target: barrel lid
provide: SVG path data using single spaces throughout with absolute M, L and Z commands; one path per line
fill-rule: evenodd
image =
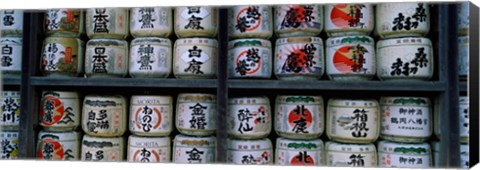
M 319 45 L 323 46 L 323 41 L 320 37 L 306 36 L 301 36 L 297 37 L 292 37 L 278 38 L 276 41 L 277 46 L 279 45 L 295 43 L 312 43 L 321 44 Z
M 43 97 L 49 96 L 53 96 L 59 98 L 77 98 L 77 99 L 79 98 L 79 94 L 78 92 L 68 91 L 43 91 L 42 94 Z
M 230 98 L 228 101 L 229 104 L 263 104 L 268 104 L 270 103 L 268 97 L 264 96 L 253 96 L 249 97 L 245 96 L 246 97 L 238 97 Z
M 359 36 L 350 36 L 336 37 L 332 37 L 327 39 L 326 42 L 327 47 L 335 46 L 336 45 L 351 44 L 355 44 L 360 43 L 365 44 L 369 44 L 373 46 L 375 43 L 374 39 L 369 36 L 363 36 L 357 35 Z
M 346 99 L 330 98 L 328 102 L 328 106 L 340 106 L 359 107 L 375 107 L 379 106 L 377 100 L 373 99 Z
M 153 105 L 168 104 L 172 104 L 173 99 L 172 96 L 167 96 L 149 95 L 135 95 L 131 96 L 131 105 Z
M 296 140 L 279 137 L 276 141 L 276 146 L 277 148 L 286 149 L 292 149 L 299 150 L 297 149 L 312 150 L 323 150 L 323 142 L 321 139 L 307 140 Z
M 346 144 L 329 141 L 325 143 L 325 145 L 327 151 L 347 152 L 360 152 L 367 153 L 376 152 L 376 148 L 375 145 L 371 144 Z
M 90 39 L 87 43 L 87 47 L 90 46 L 122 46 L 126 47 L 128 46 L 128 42 L 126 40 L 116 39 Z
M 282 95 L 278 95 L 276 98 L 276 103 L 289 104 L 314 104 L 323 105 L 323 98 L 320 96 L 292 96 Z
M 180 93 L 177 98 L 178 102 L 216 102 L 216 95 L 212 94 L 198 93 Z
M 39 132 L 38 137 L 39 140 L 42 140 L 46 138 L 52 138 L 58 141 L 71 141 L 80 140 L 81 135 L 80 132 L 73 131 L 67 132 L 50 132 L 42 130 L 42 131 Z
M 166 136 L 167 137 L 141 137 L 143 136 L 130 135 L 128 139 L 129 146 L 148 147 L 166 147 L 170 146 L 170 137 Z
M 227 145 L 228 149 L 233 150 L 242 150 L 246 151 L 255 150 L 259 150 L 272 149 L 272 144 L 270 140 L 271 139 L 265 138 L 264 139 L 254 140 L 246 140 L 232 139 L 228 139 L 227 141 Z
M 402 38 L 396 38 L 380 40 L 377 43 L 377 48 L 388 46 L 393 46 L 402 45 L 400 46 L 409 45 L 427 45 L 431 47 L 432 45 L 432 43 L 430 39 L 423 37 L 406 37 Z
M 126 104 L 126 98 L 120 95 L 88 95 L 86 96 L 85 96 L 83 104 L 84 106 L 88 104 L 88 105 L 92 106 L 115 106 L 119 105 L 121 106 Z
M 403 154 L 430 154 L 431 152 L 431 148 L 429 144 L 427 143 L 410 144 L 402 143 L 398 143 L 386 141 L 381 141 L 379 142 L 378 143 L 378 147 L 380 152 L 392 153 Z
M 0 131 L 0 138 L 4 138 L 2 139 L 9 138 L 19 138 L 19 132 L 17 131 Z
M 9 44 L 22 45 L 23 39 L 22 37 L 10 37 L 4 36 L 6 37 L 1 37 L 0 39 L 0 43 L 5 44 Z
M 2 97 L 16 97 L 20 98 L 20 91 L 2 91 Z
M 152 37 L 138 37 L 140 38 L 136 38 L 131 41 L 131 46 L 143 44 L 160 45 L 167 46 L 171 46 L 172 44 L 171 40 L 166 38 Z
M 206 38 L 180 38 L 175 41 L 175 46 L 180 45 L 194 45 L 203 44 L 205 45 L 217 47 L 218 45 L 218 43 L 216 39 Z
M 176 136 L 174 140 L 174 145 L 177 147 L 190 147 L 194 146 L 199 147 L 215 147 L 216 141 L 216 140 L 215 136 L 201 137 L 188 136 L 179 134 L 179 135 Z
M 427 107 L 430 106 L 430 99 L 425 97 L 381 97 L 380 100 L 380 104 L 383 105 L 390 105 L 409 106 L 423 106 Z
M 271 48 L 271 43 L 269 40 L 259 39 L 235 39 L 237 40 L 233 40 L 229 41 L 228 45 L 228 49 L 239 47 L 259 47 L 257 46 Z
M 115 147 L 123 147 L 124 139 L 123 137 L 95 137 L 88 135 L 85 134 L 83 137 L 82 144 L 84 146 L 94 148 Z

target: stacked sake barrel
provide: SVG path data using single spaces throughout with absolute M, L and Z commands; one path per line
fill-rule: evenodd
M 457 12 L 458 12 L 457 18 L 458 32 L 458 70 L 460 78 L 460 80 L 465 81 L 467 81 L 469 70 L 469 24 L 470 4 L 467 2 L 460 2 L 456 5 L 458 6 Z
M 20 112 L 21 108 L 20 97 L 20 92 L 16 91 L 2 91 L 0 98 L 1 103 L 0 112 L 0 140 L 2 144 L 2 147 L 0 147 L 0 159 L 18 159 L 19 133 Z

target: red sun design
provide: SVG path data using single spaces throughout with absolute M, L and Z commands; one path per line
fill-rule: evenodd
M 314 165 L 315 163 L 314 159 L 311 157 L 310 156 L 306 158 L 303 158 L 299 160 L 298 157 L 302 157 L 304 155 L 299 154 L 295 156 L 291 159 L 290 164 L 293 165 Z M 302 159 L 307 159 L 305 160 Z
M 306 108 L 305 108 L 303 113 L 305 116 L 302 115 L 302 113 L 298 114 L 297 115 L 297 111 L 296 113 L 297 108 L 291 110 L 288 116 L 288 122 L 291 127 L 295 127 L 296 124 L 293 122 L 300 120 L 303 116 L 303 119 L 305 119 L 307 124 L 306 125 L 305 127 L 307 128 L 311 126 L 313 118 L 313 114 Z
M 333 57 L 333 63 L 336 69 L 341 72 L 344 73 L 354 73 L 354 70 L 358 72 L 359 71 L 364 67 L 365 58 L 363 54 L 368 52 L 366 51 L 362 51 L 356 50 L 354 49 L 360 48 L 361 49 L 365 47 L 359 46 L 350 46 L 346 45 L 348 46 L 343 46 L 336 50 Z M 356 57 L 354 60 L 354 51 L 359 51 L 355 53 Z
M 64 115 L 64 106 L 62 102 L 57 98 L 53 96 L 46 96 L 42 101 L 42 107 L 40 107 L 40 117 L 42 120 L 42 122 L 41 123 L 46 126 L 50 126 L 57 123 L 57 122 L 61 120 L 61 119 Z M 46 115 L 45 105 L 48 103 L 46 102 L 50 102 L 53 104 L 52 115 L 52 120 L 53 121 L 49 122 L 42 118 Z
M 55 140 L 51 138 L 46 138 L 41 141 L 40 146 L 37 151 L 37 156 L 39 159 L 43 159 L 44 157 L 44 152 L 43 154 L 44 149 L 47 145 L 51 145 L 53 146 L 52 159 L 53 160 L 63 160 L 64 156 L 64 150 L 62 144 Z
M 236 22 L 238 25 L 241 16 L 247 15 L 246 14 L 246 13 L 249 7 L 245 7 L 247 8 L 244 8 L 241 10 L 240 11 L 237 15 L 236 18 Z M 246 29 L 245 31 L 249 31 L 256 30 L 260 25 L 262 21 L 262 19 L 263 18 L 259 17 L 258 21 L 256 21 L 255 25 L 251 26 L 251 27 Z
M 361 7 L 357 5 L 352 5 L 342 4 L 338 4 L 333 7 L 333 8 L 330 15 L 330 19 L 333 24 L 338 27 L 349 27 L 349 21 L 355 21 L 359 19 L 357 16 L 354 17 L 348 14 L 350 13 L 352 7 L 354 8 L 355 12 L 361 13 Z

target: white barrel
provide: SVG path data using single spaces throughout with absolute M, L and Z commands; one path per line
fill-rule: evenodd
M 171 148 L 170 137 L 142 137 L 134 135 L 130 135 L 128 139 L 127 161 L 130 162 L 154 163 L 166 163 L 170 162 Z
M 47 37 L 44 41 L 44 45 L 42 51 L 41 69 L 46 76 L 67 76 L 74 77 L 78 75 L 84 71 L 84 43 L 78 38 L 56 37 Z
M 232 164 L 255 165 L 273 165 L 273 147 L 270 139 L 266 138 L 265 139 L 255 140 L 243 140 L 227 139 L 227 163 Z
M 217 66 L 218 54 L 217 52 L 218 44 L 217 40 L 213 39 L 203 38 L 186 38 L 184 39 L 177 39 L 174 46 L 173 72 L 176 78 L 197 79 L 216 78 L 217 74 Z
M 248 6 L 243 5 L 239 6 L 234 6 L 229 8 L 228 13 L 228 34 L 232 39 L 243 38 L 256 38 L 269 39 L 273 34 L 272 6 L 263 5 L 254 5 Z
M 432 43 L 429 38 L 413 37 L 408 38 L 400 38 L 381 40 L 377 42 L 377 50 L 376 54 L 377 62 L 377 75 L 380 80 L 395 80 L 399 81 L 416 80 L 429 80 L 432 78 L 434 70 L 434 57 Z
M 430 146 L 428 143 L 409 144 L 389 142 L 387 141 L 379 141 L 378 144 L 379 166 L 380 167 L 411 168 L 432 168 L 432 154 Z
M 85 133 L 92 136 L 101 137 L 111 137 L 122 136 L 126 130 L 128 113 L 127 112 L 127 104 L 126 100 L 123 96 L 117 95 L 86 95 L 83 102 L 82 115 L 82 128 Z
M 469 97 L 467 96 L 460 96 L 459 99 L 459 120 L 460 120 L 459 124 L 460 142 L 463 143 L 469 143 L 469 131 L 470 123 L 469 119 L 470 115 L 469 102 Z
M 466 2 L 466 1 L 464 2 L 459 2 L 459 4 L 457 4 L 458 9 L 457 10 L 457 14 L 458 34 L 460 36 L 464 36 L 469 35 L 469 31 L 470 27 L 469 23 L 470 19 L 470 2 Z
M 168 136 L 173 130 L 173 122 L 172 122 L 174 114 L 173 105 L 173 100 L 171 96 L 165 96 L 143 95 L 132 95 L 131 98 L 130 103 L 129 130 L 134 134 L 140 136 Z
M 77 92 L 67 91 L 44 91 L 42 94 L 42 99 L 40 103 L 39 123 L 45 130 L 50 131 L 71 131 L 76 129 L 80 124 L 81 111 L 79 94 Z
M 178 38 L 195 37 L 209 37 L 211 38 L 216 37 L 218 30 L 218 23 L 219 21 L 218 10 L 216 7 L 208 6 L 191 6 L 187 7 L 176 7 L 175 9 L 174 18 L 175 24 L 174 31 Z
M 50 9 L 45 12 L 45 31 L 48 36 L 71 37 L 79 37 L 85 33 L 85 12 L 80 9 Z
M 0 22 L 0 35 L 4 36 L 21 37 L 22 37 L 23 33 L 24 14 L 24 10 L 17 10 L 5 9 L 0 11 L 0 20 L 3 22 Z
M 130 33 L 134 38 L 143 37 L 162 37 L 167 38 L 172 34 L 173 30 L 173 16 L 172 7 L 157 7 L 153 8 L 130 8 Z
M 128 42 L 124 40 L 104 39 L 92 39 L 87 42 L 86 48 L 85 65 L 85 72 L 88 77 L 123 77 L 127 75 L 128 71 L 128 54 L 129 49 Z
M 423 97 L 380 97 L 381 115 L 381 138 L 391 141 L 405 143 L 420 143 L 429 139 L 433 131 L 433 122 L 431 104 L 429 98 Z
M 175 138 L 174 142 L 172 160 L 173 163 L 187 164 L 210 164 L 215 163 L 216 159 L 216 136 L 203 137 L 199 137 L 187 136 L 179 134 Z
M 461 144 L 460 147 L 460 167 L 464 169 L 468 169 L 470 168 L 469 165 L 470 158 L 469 155 L 469 145 L 467 144 Z
M 11 37 L 7 37 L 3 34 L 1 39 L 0 37 L 0 46 L 1 50 L 0 57 L 0 64 L 1 62 L 0 71 L 1 71 L 3 75 L 12 75 L 19 76 L 21 75 L 22 65 L 22 56 L 23 38 Z
M 376 18 L 375 27 L 377 28 L 379 36 L 383 39 L 385 38 L 404 37 L 420 37 L 424 36 L 429 32 L 430 28 L 430 5 L 424 2 L 410 2 L 394 3 L 388 2 L 390 3 L 381 3 L 376 5 Z
M 92 39 L 106 38 L 107 39 L 125 39 L 129 34 L 129 10 L 126 8 L 92 8 L 86 10 L 86 32 L 89 38 Z
M 318 80 L 323 75 L 324 71 L 324 47 L 322 39 L 319 37 L 291 37 L 287 38 L 280 38 L 276 40 L 276 46 L 274 60 L 274 72 L 277 78 L 281 80 Z
M 333 141 L 347 143 L 372 143 L 378 139 L 380 132 L 380 107 L 376 99 L 367 99 L 363 100 L 359 99 L 338 99 L 332 98 L 328 100 L 327 115 L 327 120 L 326 129 L 328 138 Z
M 122 137 L 105 138 L 103 137 L 93 137 L 88 135 L 84 135 L 82 140 L 81 155 L 81 161 L 107 162 L 121 162 L 125 160 L 125 139 Z
M 183 134 L 187 135 L 196 136 L 207 136 L 215 134 L 217 127 L 216 119 L 217 111 L 216 99 L 216 95 L 212 94 L 196 93 L 180 93 L 177 98 L 176 116 L 176 120 L 175 124 L 178 131 Z
M 371 144 L 347 144 L 337 143 L 329 141 L 325 145 L 326 155 L 325 157 L 327 166 L 342 167 L 377 167 L 377 153 L 375 145 Z
M 458 67 L 458 73 L 460 77 L 461 81 L 462 80 L 468 81 L 467 80 L 469 73 L 469 52 L 470 48 L 469 44 L 469 36 L 459 36 L 458 39 L 457 43 L 458 43 Z
M 17 131 L 5 131 L 5 129 L 4 128 L 1 132 L 0 130 L 0 140 L 2 144 L 2 147 L 0 147 L 0 159 L 7 160 L 18 159 L 19 151 L 18 152 L 19 142 L 19 132 Z
M 318 138 L 322 135 L 324 130 L 325 122 L 324 115 L 325 117 L 324 108 L 325 110 L 323 99 L 321 96 L 289 96 L 279 95 L 276 97 L 275 108 L 275 123 L 274 125 L 276 133 L 280 136 L 291 139 L 300 139 L 305 140 Z
M 325 31 L 329 37 L 345 36 L 354 35 L 364 35 L 366 36 L 370 34 L 374 28 L 375 18 L 373 4 L 327 4 L 325 8 Z
M 330 38 L 326 40 L 326 73 L 330 79 L 335 80 L 355 81 L 362 80 L 371 80 L 376 73 L 376 59 L 374 41 L 375 40 L 368 36 L 347 36 L 343 37 Z
M 44 160 L 65 160 L 63 161 L 72 160 L 80 160 L 80 145 L 81 137 L 80 133 L 75 131 L 65 132 L 56 132 L 40 131 L 38 135 L 37 150 L 37 158 Z
M 293 140 L 281 137 L 276 140 L 275 164 L 280 165 L 292 165 L 315 166 L 324 166 L 324 145 L 321 139 L 307 140 Z
M 272 72 L 272 48 L 270 40 L 256 39 L 239 39 L 230 41 L 228 45 L 228 74 L 229 78 L 255 78 L 270 79 Z
M 290 5 L 276 5 L 274 13 L 274 27 L 276 35 L 280 37 L 301 36 L 316 36 L 320 34 L 323 30 L 324 24 L 323 5 L 304 4 L 306 5 L 292 4 Z
M 272 120 L 272 116 L 270 103 L 269 99 L 265 96 L 261 96 L 257 97 L 242 97 L 230 98 L 228 102 L 227 121 L 227 132 L 230 137 L 241 139 L 259 139 L 267 137 L 271 133 Z
M 1 104 L 0 111 L 1 109 L 0 122 L 0 129 L 5 130 L 18 131 L 19 127 L 20 120 L 21 102 L 21 98 L 20 91 L 2 91 L 1 94 Z
M 129 68 L 128 72 L 131 77 L 136 78 L 167 78 L 172 71 L 172 55 L 173 53 L 171 40 L 164 38 L 146 37 L 148 38 L 137 38 L 133 39 L 130 45 Z

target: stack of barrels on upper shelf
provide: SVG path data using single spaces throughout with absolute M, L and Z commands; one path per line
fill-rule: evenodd
M 14 77 L 19 78 L 21 74 L 22 66 L 23 26 L 24 14 L 23 10 L 2 10 L 0 13 L 0 38 L 0 46 L 1 50 L 0 55 L 0 60 L 1 64 L 0 66 L 1 78 L 10 77 Z M 21 108 L 20 99 L 20 94 L 19 87 L 11 89 L 7 89 L 3 86 L 0 99 L 1 104 L 0 121 L 0 159 L 18 159 L 19 134 L 20 112 Z

